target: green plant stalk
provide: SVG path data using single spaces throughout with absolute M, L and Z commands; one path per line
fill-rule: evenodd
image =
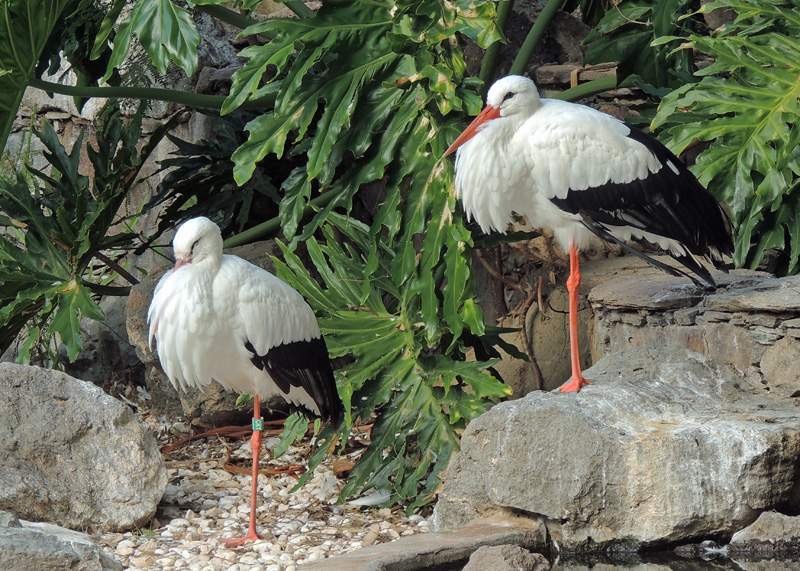
M 300 18 L 312 18 L 317 14 L 307 6 L 305 4 L 302 0 L 285 0 L 283 3 L 293 12 Z
M 510 75 L 519 75 L 523 73 L 527 64 L 530 60 L 534 50 L 540 41 L 542 36 L 557 12 L 562 8 L 567 0 L 550 0 L 547 4 L 537 18 L 533 26 L 529 32 L 512 65 L 509 72 Z
M 633 77 L 628 77 L 618 84 L 616 75 L 593 80 L 568 89 L 553 96 L 553 98 L 568 101 L 573 101 L 606 91 L 618 88 L 630 87 L 634 86 L 634 81 Z
M 230 248 L 240 246 L 257 240 L 269 235 L 276 233 L 281 228 L 280 217 L 275 217 L 258 225 L 243 231 L 235 235 L 230 237 L 224 241 L 224 248 Z M 336 192 L 329 191 L 313 199 L 307 204 L 303 210 L 303 217 L 310 215 L 318 209 L 324 207 L 333 199 L 337 196 Z
M 222 96 L 201 94 L 175 90 L 145 87 L 111 86 L 104 87 L 90 86 L 72 86 L 53 83 L 36 78 L 29 81 L 29 86 L 51 93 L 56 93 L 73 97 L 96 98 L 127 98 L 131 99 L 168 101 L 196 108 L 206 108 L 220 110 L 226 97 Z M 268 96 L 257 100 L 244 102 L 238 109 L 250 110 L 269 109 L 274 105 L 275 96 Z
M 196 5 L 196 9 L 209 15 L 219 20 L 227 23 L 241 29 L 244 29 L 258 22 L 249 17 L 219 5 Z
M 480 71 L 479 76 L 482 82 L 482 86 L 480 92 L 481 97 L 484 98 L 490 82 L 493 78 L 496 70 L 496 66 L 502 45 L 498 40 L 490 46 L 485 52 Z M 514 4 L 514 0 L 501 0 L 498 4 L 497 12 L 495 21 L 497 26 L 505 32 L 505 29 Z

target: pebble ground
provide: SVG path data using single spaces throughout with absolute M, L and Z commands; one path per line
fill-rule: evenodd
M 262 539 L 239 547 L 229 547 L 221 539 L 242 536 L 247 530 L 249 518 L 251 477 L 225 470 L 226 463 L 249 468 L 251 456 L 250 442 L 213 438 L 192 442 L 164 455 L 170 481 L 156 516 L 146 528 L 123 533 L 94 534 L 95 540 L 130 571 L 176 569 L 195 571 L 295 571 L 300 564 L 315 561 L 364 547 L 427 531 L 430 523 L 422 512 L 407 516 L 401 508 L 366 508 L 354 505 L 336 503 L 345 481 L 333 475 L 333 460 L 328 460 L 318 467 L 312 479 L 296 493 L 289 492 L 298 481 L 290 475 L 259 476 L 257 526 Z M 309 446 L 290 447 L 279 460 L 267 460 L 269 453 L 262 452 L 261 470 L 284 467 L 291 464 L 306 465 Z M 159 423 L 151 417 L 145 421 L 154 426 L 162 444 L 174 442 L 186 429 L 184 425 Z M 265 451 L 277 444 L 277 439 L 265 439 Z

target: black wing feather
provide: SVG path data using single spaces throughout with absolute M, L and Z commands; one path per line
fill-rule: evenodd
M 651 173 L 645 178 L 625 183 L 610 182 L 585 190 L 570 190 L 564 199 L 552 198 L 552 202 L 565 211 L 581 216 L 586 227 L 601 238 L 621 245 L 655 266 L 674 275 L 686 275 L 698 283 L 692 276 L 663 264 L 623 244 L 610 233 L 609 226 L 630 227 L 677 241 L 693 254 L 706 257 L 717 267 L 723 269 L 721 255 L 733 255 L 733 245 L 730 232 L 730 222 L 727 215 L 710 193 L 705 189 L 683 163 L 661 143 L 637 129 L 631 127 L 628 137 L 644 145 L 663 166 L 657 173 Z M 710 285 L 715 285 L 710 273 L 691 256 L 667 252 L 674 258 Z
M 292 387 L 301 387 L 318 406 L 323 419 L 330 418 L 334 424 L 338 423 L 342 410 L 342 404 L 337 392 L 336 385 L 329 359 L 327 347 L 323 338 L 319 337 L 308 341 L 285 343 L 272 348 L 264 355 L 258 355 L 250 341 L 246 341 L 245 346 L 253 355 L 251 360 L 255 366 L 262 370 L 266 370 L 283 394 L 288 394 Z

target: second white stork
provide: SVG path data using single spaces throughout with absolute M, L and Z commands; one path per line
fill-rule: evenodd
M 589 382 L 583 378 L 580 367 L 577 331 L 577 310 L 580 275 L 578 252 L 593 235 L 617 244 L 672 275 L 688 276 L 697 286 L 716 286 L 711 274 L 697 258 L 705 258 L 718 268 L 723 268 L 723 256 L 734 253 L 729 220 L 721 206 L 674 154 L 653 138 L 615 118 L 587 106 L 540 97 L 534 82 L 522 76 L 508 76 L 494 83 L 487 94 L 487 106 L 445 152 L 445 156 L 457 150 L 455 165 L 455 188 L 468 216 L 475 220 L 484 232 L 505 232 L 514 212 L 525 216 L 534 228 L 553 230 L 556 242 L 570 255 L 570 275 L 568 279 L 572 378 L 560 390 L 576 391 Z M 693 273 L 668 265 L 630 247 L 628 241 L 646 242 L 659 247 Z
M 176 388 L 196 387 L 201 389 L 215 380 L 228 389 L 254 394 L 253 433 L 251 439 L 253 457 L 249 530 L 244 537 L 224 541 L 236 545 L 259 538 L 255 529 L 258 468 L 263 422 L 260 415 L 260 400 L 279 395 L 296 407 L 310 414 L 338 422 L 342 405 L 338 395 L 325 343 L 312 309 L 298 292 L 270 273 L 238 257 L 223 254 L 223 242 L 219 227 L 207 217 L 189 219 L 179 227 L 173 241 L 176 265 L 163 276 L 156 287 L 148 313 L 150 344 L 155 337 L 160 362 L 165 373 Z

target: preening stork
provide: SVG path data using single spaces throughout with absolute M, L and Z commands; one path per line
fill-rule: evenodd
M 309 414 L 338 422 L 342 405 L 337 392 L 326 346 L 313 311 L 298 292 L 270 273 L 238 257 L 223 254 L 223 242 L 219 227 L 208 218 L 200 217 L 188 220 L 180 226 L 173 240 L 175 266 L 163 276 L 157 285 L 148 311 L 149 343 L 155 338 L 162 368 L 176 388 L 203 387 L 215 380 L 228 389 L 254 394 L 253 434 L 251 440 L 253 457 L 250 524 L 245 537 L 225 541 L 237 545 L 258 538 L 255 526 L 258 468 L 263 422 L 260 415 L 260 401 L 278 394 L 291 404 Z
M 593 235 L 617 244 L 672 275 L 689 277 L 697 286 L 716 286 L 710 272 L 696 258 L 703 258 L 722 269 L 724 256 L 734 253 L 729 220 L 723 209 L 680 160 L 658 141 L 614 118 L 587 106 L 541 98 L 532 80 L 521 76 L 508 76 L 494 83 L 487 94 L 487 106 L 445 152 L 445 157 L 457 150 L 455 165 L 455 186 L 467 215 L 476 221 L 483 231 L 505 232 L 514 212 L 525 216 L 533 227 L 552 230 L 557 243 L 570 255 L 570 275 L 568 279 L 572 379 L 561 387 L 561 391 L 576 391 L 589 382 L 582 377 L 577 338 L 577 308 L 580 279 L 578 252 Z M 630 240 L 655 244 L 695 275 L 655 260 L 625 243 Z

